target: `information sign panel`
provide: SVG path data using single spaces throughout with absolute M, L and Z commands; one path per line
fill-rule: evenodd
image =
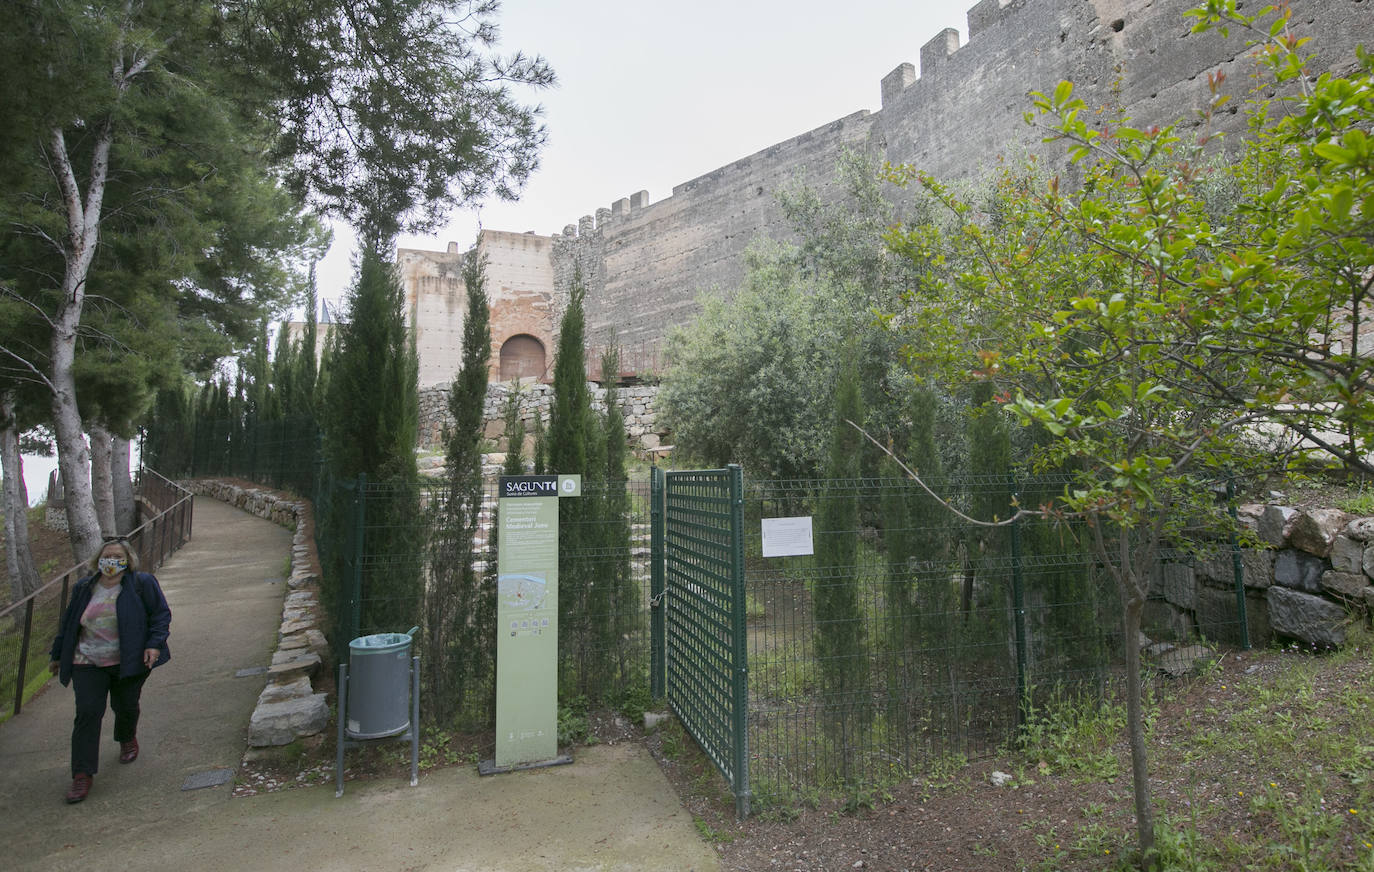
M 552 760 L 557 754 L 558 521 L 558 498 L 580 494 L 580 476 L 502 476 L 499 481 L 499 546 L 497 562 L 497 702 L 495 764 L 499 770 Z

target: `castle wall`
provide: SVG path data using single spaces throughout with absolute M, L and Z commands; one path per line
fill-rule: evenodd
M 1192 34 L 1183 13 L 1194 0 L 983 0 L 968 11 L 969 41 L 961 47 L 957 30 L 937 32 L 881 80 L 881 109 L 853 113 L 676 186 L 669 197 L 651 204 L 645 191 L 615 201 L 551 237 L 484 231 L 481 244 L 491 257 L 494 360 L 504 339 L 521 331 L 544 341 L 551 368 L 556 327 L 577 271 L 586 287 L 587 345 L 619 344 L 633 353 L 656 346 L 673 326 L 688 323 L 697 312 L 699 295 L 728 293 L 744 279 L 744 251 L 758 236 L 791 237 L 775 198 L 779 190 L 796 183 L 814 188 L 823 201 L 835 202 L 844 195 L 836 180 L 836 160 L 846 147 L 895 163 L 911 163 L 943 179 L 972 179 L 1004 159 L 1018 162 L 1031 155 L 1063 169 L 1064 145 L 1040 142 L 1044 134 L 1025 123 L 1030 91 L 1048 92 L 1067 77 L 1092 112 L 1119 106 L 1137 127 L 1178 122 L 1183 132 L 1200 132 L 1198 112 L 1209 98 L 1207 75 L 1225 71 L 1231 102 L 1215 117 L 1211 131 L 1227 134 L 1220 142 L 1236 142 L 1245 124 L 1241 110 L 1254 67 L 1240 32 Z M 444 253 L 402 252 L 415 274 L 422 386 L 448 382 L 457 368 L 461 342 L 461 303 L 455 306 Z M 1293 0 L 1293 24 L 1300 36 L 1313 36 L 1314 72 L 1352 69 L 1357 43 L 1374 47 L 1374 0 Z M 421 268 L 422 253 L 434 262 Z
M 414 332 L 419 365 L 418 382 L 421 386 L 450 381 L 461 365 L 463 323 L 466 313 L 466 291 L 462 278 L 462 255 L 455 244 L 450 244 L 446 252 L 434 252 L 411 249 L 397 249 L 398 268 L 405 295 L 405 315 Z
M 576 240 L 563 233 L 560 252 L 586 251 L 599 260 L 599 268 L 582 266 L 588 290 L 586 308 L 589 343 L 633 346 L 661 338 L 670 326 L 687 322 L 698 309 L 697 298 L 703 292 L 721 294 L 739 283 L 743 251 L 758 235 L 779 236 L 787 233 L 775 194 L 791 184 L 811 186 L 825 198 L 837 197 L 836 160 L 843 148 L 866 149 L 873 118 L 866 112 L 860 112 L 776 145 L 675 187 L 671 197 L 647 207 L 622 213 L 604 210 L 594 224 L 583 219 Z
M 491 312 L 492 353 L 489 374 L 493 381 L 500 378 L 499 361 L 501 347 L 514 336 L 529 335 L 543 344 L 545 371 L 551 376 L 555 342 L 555 326 L 552 239 L 530 233 L 515 233 L 483 230 L 478 252 L 487 256 L 487 289 Z M 451 381 L 453 372 L 442 383 Z
M 490 378 L 499 379 L 500 348 L 507 340 L 516 335 L 530 335 L 543 344 L 551 367 L 554 340 L 552 239 L 538 235 L 484 230 L 478 242 L 479 253 L 487 257 L 487 293 L 492 314 L 491 327 L 492 344 L 488 357 Z M 406 318 L 414 330 L 419 361 L 418 384 L 423 387 L 449 384 L 462 365 L 463 328 L 467 307 L 467 290 L 462 276 L 463 256 L 454 242 L 444 252 L 398 248 L 397 264 L 405 294 Z
M 574 258 L 580 263 L 586 284 L 589 343 L 651 344 L 695 315 L 700 293 L 725 293 L 742 282 L 744 249 L 758 236 L 789 237 L 774 195 L 791 181 L 810 185 L 826 200 L 839 198 L 834 165 L 845 146 L 896 163 L 912 163 L 945 179 L 972 178 L 1004 157 L 1017 161 L 1030 154 L 1062 166 L 1063 145 L 1041 143 L 1042 134 L 1024 122 L 1030 91 L 1049 91 L 1067 77 L 1091 109 L 1120 106 L 1138 127 L 1180 121 L 1183 131 L 1198 130 L 1197 111 L 1208 101 L 1207 73 L 1224 70 L 1232 102 L 1214 119 L 1212 131 L 1240 135 L 1244 122 L 1241 107 L 1254 65 L 1236 28 L 1228 39 L 1215 32 L 1193 35 L 1182 13 L 1194 4 L 1188 0 L 983 0 L 968 12 L 970 40 L 961 47 L 956 30 L 937 33 L 915 52 L 920 64 L 901 62 L 882 82 L 882 109 L 857 112 L 675 187 L 670 197 L 655 203 L 619 201 L 554 237 L 556 287 L 566 294 Z M 1293 23 L 1300 36 L 1314 36 L 1315 71 L 1351 69 L 1357 44 L 1374 45 L 1374 0 L 1293 0 Z

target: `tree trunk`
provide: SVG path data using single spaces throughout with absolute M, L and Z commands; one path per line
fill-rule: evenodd
M 117 533 L 123 535 L 130 534 L 137 525 L 137 507 L 131 473 L 131 444 L 129 440 L 115 435 L 112 441 L 111 468 L 115 517 Z
M 78 406 L 73 366 L 88 274 L 96 249 L 113 129 L 109 120 L 99 130 L 92 145 L 91 170 L 84 204 L 62 131 L 54 128 L 49 138 L 49 162 L 60 189 L 67 216 L 61 301 L 53 323 L 51 350 L 52 425 L 57 444 L 58 466 L 63 480 L 69 536 L 76 561 L 88 560 L 100 546 L 100 527 L 93 502 L 89 469 L 89 455 L 83 435 L 82 420 Z
M 1145 609 L 1145 599 L 1133 592 L 1122 591 L 1126 598 L 1121 628 L 1125 634 L 1125 723 L 1131 746 L 1131 780 L 1135 790 L 1135 829 L 1140 851 L 1140 869 L 1155 869 L 1158 861 L 1154 848 L 1154 805 L 1150 801 L 1150 771 L 1145 749 L 1145 714 L 1143 710 L 1143 683 L 1140 679 L 1140 616 Z
M 14 402 L 12 394 L 7 393 L 0 400 L 0 418 L 8 423 L 0 430 L 0 473 L 3 477 L 3 503 L 6 564 L 11 586 L 12 602 L 17 602 L 39 588 L 41 581 L 31 553 L 27 519 L 28 498 L 23 477 L 22 460 L 19 448 L 19 431 L 14 415 Z
M 89 435 L 91 458 L 91 478 L 92 498 L 102 537 L 117 536 L 114 495 L 111 466 L 112 436 L 102 425 L 92 423 L 89 428 Z

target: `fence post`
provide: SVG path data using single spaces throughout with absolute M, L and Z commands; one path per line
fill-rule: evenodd
M 348 640 L 360 636 L 362 577 L 363 573 L 364 529 L 366 516 L 365 497 L 367 475 L 361 472 L 357 477 L 354 498 L 353 562 L 350 594 L 351 604 L 350 612 L 351 624 Z
M 737 817 L 743 819 L 749 815 L 750 795 L 748 764 L 748 694 L 746 602 L 743 544 L 743 495 L 742 466 L 731 463 L 728 467 L 732 534 L 731 538 L 732 600 L 732 619 L 734 658 L 733 694 L 734 770 L 737 780 L 735 793 Z
M 1026 671 L 1027 661 L 1024 592 L 1020 539 L 1020 520 L 1013 520 L 1010 526 L 1010 537 L 1012 565 L 1013 621 L 1014 625 L 1018 707 L 1017 722 L 1019 727 L 1024 726 L 1029 719 L 1029 706 Z M 1015 477 L 1009 474 L 1008 483 L 1011 496 L 1013 517 L 1019 500 Z
M 34 605 L 34 598 L 29 598 L 25 605 L 24 625 L 20 649 L 13 710 L 13 715 L 17 716 L 20 712 L 22 705 L 25 684 L 26 670 L 31 634 Z
M 665 596 L 664 509 L 664 472 L 655 464 L 650 471 L 651 562 L 651 663 L 651 696 L 655 699 L 661 699 L 665 693 Z
M 1244 586 L 1244 577 L 1241 551 L 1235 531 L 1235 523 L 1239 522 L 1235 501 L 1234 479 L 1228 475 L 1226 489 L 1228 504 L 1228 512 L 1233 522 L 1229 538 L 1231 550 L 1233 574 L 1239 624 L 1240 640 L 1242 650 L 1251 650 L 1248 630 L 1248 612 Z

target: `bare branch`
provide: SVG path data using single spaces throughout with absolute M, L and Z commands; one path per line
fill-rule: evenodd
M 1048 514 L 1041 510 L 1018 509 L 1011 517 L 998 521 L 981 521 L 963 513 L 938 495 L 909 467 L 888 448 L 879 442 L 859 425 L 846 418 L 844 422 L 853 427 L 863 436 L 895 461 L 901 469 L 931 497 L 954 515 L 968 523 L 985 528 L 997 528 L 1007 526 L 1026 516 L 1044 517 Z

